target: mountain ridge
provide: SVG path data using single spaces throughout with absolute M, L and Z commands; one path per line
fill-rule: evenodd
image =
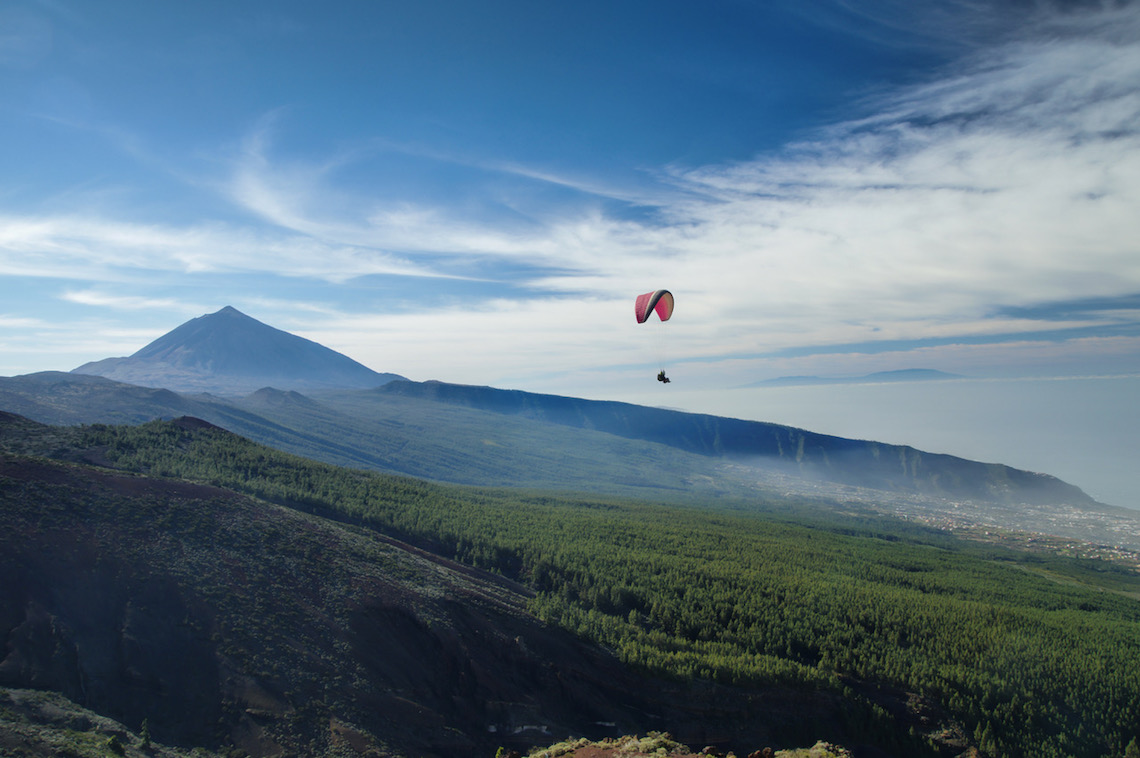
M 601 401 L 433 381 L 425 382 L 395 381 L 371 391 L 378 394 L 412 396 L 570 427 L 586 429 L 657 443 L 698 454 L 745 462 L 764 460 L 808 476 L 819 476 L 837 483 L 888 490 L 910 489 L 942 492 L 951 496 L 993 499 L 1003 487 L 1017 490 L 1018 495 L 1032 501 L 1096 502 L 1079 489 L 1047 474 L 1023 471 L 999 464 L 982 463 L 949 455 L 921 451 L 912 447 L 826 435 L 777 424 L 656 408 L 612 401 Z

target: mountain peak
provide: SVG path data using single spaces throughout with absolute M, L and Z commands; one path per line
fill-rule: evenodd
M 263 323 L 230 305 L 227 305 L 213 313 L 202 315 L 199 319 L 223 319 L 238 320 L 257 323 Z
M 152 342 L 126 358 L 111 358 L 74 368 L 74 373 L 98 375 L 128 383 L 191 392 L 201 391 L 222 394 L 244 394 L 266 386 L 289 390 L 303 390 L 341 388 L 372 388 L 402 376 L 376 372 L 342 354 L 314 342 L 265 324 L 228 305 L 215 312 L 192 319 Z
M 218 320 L 230 320 L 241 321 L 245 320 L 257 322 L 256 320 L 231 305 L 227 305 L 215 312 L 198 317 L 199 319 Z

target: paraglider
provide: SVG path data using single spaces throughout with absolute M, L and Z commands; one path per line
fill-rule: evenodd
M 635 317 L 639 324 L 645 323 L 650 318 L 651 314 L 656 313 L 660 321 L 664 322 L 669 320 L 672 315 L 674 307 L 674 296 L 667 290 L 662 289 L 640 295 L 635 300 Z M 657 381 L 668 384 L 670 381 L 663 368 L 657 376 Z

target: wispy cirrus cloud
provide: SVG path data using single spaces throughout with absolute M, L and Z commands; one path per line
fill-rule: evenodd
M 120 279 L 124 271 L 158 271 L 196 273 L 271 272 L 285 276 L 341 281 L 362 275 L 433 276 L 435 272 L 412 261 L 371 248 L 364 248 L 302 235 L 274 233 L 246 226 L 206 223 L 184 226 L 145 224 L 102 217 L 65 214 L 36 216 L 0 216 L 0 274 L 70 279 L 84 278 L 98 281 Z
M 659 201 L 656 194 L 631 187 L 624 189 L 587 177 L 574 177 L 509 161 L 453 155 L 416 146 L 396 146 L 383 141 L 342 152 L 318 162 L 274 157 L 274 133 L 281 114 L 268 114 L 247 137 L 223 189 L 237 206 L 274 226 L 330 243 L 356 246 L 406 256 L 435 256 L 436 274 L 444 275 L 451 260 L 479 255 L 523 261 L 536 266 L 551 265 L 561 269 L 589 269 L 590 263 L 563 245 L 583 234 L 585 223 L 614 224 L 595 209 L 597 204 L 586 202 L 533 214 L 518 210 L 533 203 L 527 196 L 538 186 L 566 188 L 582 196 L 628 204 Z M 472 213 L 461 204 L 384 198 L 337 183 L 337 173 L 374 160 L 377 152 L 397 152 L 431 164 L 466 167 L 482 175 L 482 189 L 472 190 L 500 206 L 493 218 Z M 525 183 L 512 189 L 490 189 L 502 175 L 525 179 Z M 380 172 L 376 181 L 381 185 L 393 181 Z M 676 194 L 676 189 L 663 187 L 659 190 Z

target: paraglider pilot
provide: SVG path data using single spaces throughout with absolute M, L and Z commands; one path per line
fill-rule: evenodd
M 668 290 L 661 289 L 640 295 L 635 299 L 635 315 L 637 323 L 641 324 L 647 321 L 651 313 L 656 313 L 660 321 L 664 322 L 669 320 L 672 315 L 674 306 L 674 297 Z M 663 368 L 657 376 L 657 381 L 669 384 L 670 380 L 666 375 Z

